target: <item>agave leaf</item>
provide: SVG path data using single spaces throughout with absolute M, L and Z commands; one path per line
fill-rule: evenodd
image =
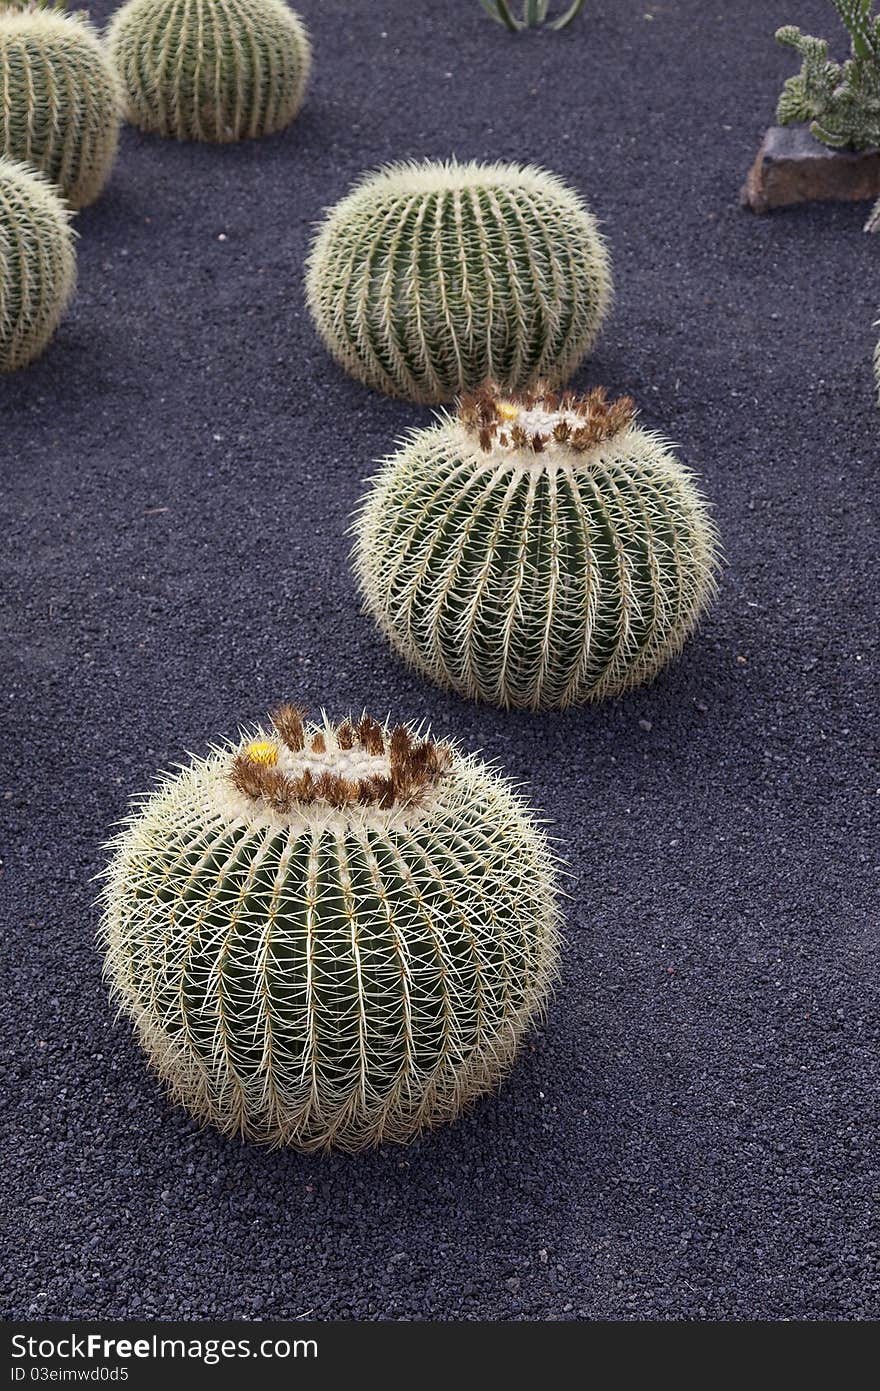
M 568 10 L 561 16 L 555 20 L 550 25 L 551 29 L 558 31 L 563 29 L 569 25 L 580 13 L 583 8 L 584 0 L 574 0 Z
M 511 32 L 516 33 L 524 27 L 523 23 L 515 19 L 510 10 L 508 0 L 480 0 L 482 7 L 495 21 L 504 26 Z

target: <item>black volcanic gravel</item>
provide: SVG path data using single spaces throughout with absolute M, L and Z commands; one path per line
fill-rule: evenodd
M 282 136 L 236 147 L 180 145 L 126 131 L 109 191 L 77 220 L 81 289 L 45 358 L 0 384 L 2 418 L 4 798 L 5 1069 L 13 1123 L 1 1164 L 14 1251 L 2 1280 L 4 1314 L 20 1317 L 471 1319 L 845 1319 L 878 1317 L 878 933 L 871 884 L 873 590 L 878 423 L 871 376 L 880 240 L 862 236 L 866 205 L 813 207 L 760 219 L 738 209 L 737 192 L 793 59 L 772 37 L 785 19 L 846 42 L 824 0 L 592 0 L 569 33 L 509 37 L 471 0 L 298 0 L 317 47 L 313 87 L 301 118 Z M 95 944 L 94 883 L 107 830 L 154 773 L 288 695 L 340 714 L 355 706 L 419 717 L 499 761 L 552 817 L 573 869 L 563 977 L 549 1017 L 501 1093 L 413 1147 L 331 1159 L 264 1151 L 202 1131 L 166 1099 L 108 1005 Z M 632 391 L 648 425 L 669 432 L 713 501 L 728 557 L 720 599 L 697 639 L 657 684 L 612 705 L 537 718 L 475 707 L 427 686 L 393 659 L 359 610 L 347 561 L 346 521 L 375 460 L 428 412 L 369 393 L 334 367 L 318 343 L 304 307 L 301 272 L 313 222 L 362 169 L 395 158 L 451 155 L 541 162 L 583 190 L 605 224 L 614 257 L 617 309 L 575 385 Z

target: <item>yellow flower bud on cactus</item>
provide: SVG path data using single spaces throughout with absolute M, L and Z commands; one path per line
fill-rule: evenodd
M 278 761 L 278 750 L 276 745 L 269 741 L 253 741 L 246 748 L 246 755 L 252 762 L 266 766 L 275 766 Z

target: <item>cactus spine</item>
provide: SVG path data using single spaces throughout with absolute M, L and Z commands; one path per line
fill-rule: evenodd
M 266 728 L 193 761 L 135 808 L 115 847 L 105 881 L 102 937 L 113 994 L 136 1025 L 142 1045 L 174 1096 L 201 1120 L 265 1143 L 354 1150 L 383 1141 L 407 1141 L 424 1129 L 452 1119 L 466 1102 L 494 1087 L 512 1063 L 522 1034 L 542 1009 L 555 971 L 558 935 L 554 861 L 541 828 L 504 782 L 486 766 L 403 725 L 390 730 L 367 716 L 336 725 L 306 723 L 299 708 L 284 705 Z
M 183 140 L 225 142 L 271 134 L 284 128 L 296 117 L 304 98 L 312 55 L 307 32 L 300 18 L 281 0 L 172 0 L 129 0 L 112 18 L 108 33 L 110 51 L 123 82 L 128 119 L 143 130 Z
M 0 106 L 0 153 L 13 160 L 27 162 L 45 173 L 73 209 L 85 207 L 97 198 L 109 176 L 117 150 L 121 105 L 119 82 L 96 33 L 83 17 L 42 9 L 7 10 L 0 6 L 0 74 L 3 90 Z
M 359 380 L 381 391 L 423 402 L 447 401 L 491 376 L 510 389 L 524 387 L 541 378 L 561 384 L 575 369 L 597 335 L 611 299 L 609 259 L 595 220 L 579 196 L 555 176 L 535 167 L 425 162 L 389 166 L 363 179 L 328 215 L 313 244 L 307 272 L 307 298 L 319 333 L 334 357 Z
M 76 262 L 68 211 L 44 176 L 23 165 L 0 157 L 0 371 L 13 371 L 28 364 L 42 352 L 57 327 L 75 286 Z
M 560 707 L 617 694 L 652 677 L 680 650 L 714 592 L 717 542 L 714 529 L 690 477 L 660 438 L 635 426 L 628 397 L 609 405 L 601 388 L 580 399 L 543 390 L 513 399 L 489 386 L 463 401 L 456 417 L 442 415 L 433 427 L 417 431 L 384 463 L 362 505 L 355 524 L 355 564 L 366 606 L 397 652 L 430 679 L 470 697 L 522 709 Z

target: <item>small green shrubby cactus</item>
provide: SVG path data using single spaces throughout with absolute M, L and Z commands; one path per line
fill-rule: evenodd
M 50 340 L 74 291 L 76 269 L 73 234 L 69 225 L 69 212 L 45 177 L 27 166 L 0 157 L 0 371 L 7 372 L 23 367 L 39 355 Z
M 636 427 L 629 398 L 609 404 L 601 388 L 582 398 L 541 391 L 512 399 L 488 387 L 463 401 L 455 417 L 442 415 L 433 427 L 419 430 L 383 465 L 356 518 L 355 564 L 366 607 L 397 652 L 427 677 L 466 696 L 521 709 L 560 707 L 618 694 L 653 677 L 682 648 L 716 588 L 716 533 L 690 476 L 659 437 Z
M 828 42 L 805 34 L 794 25 L 783 26 L 776 33 L 777 40 L 795 49 L 802 58 L 801 72 L 787 81 L 779 98 L 777 120 L 784 125 L 796 122 L 809 122 L 812 133 L 820 141 L 833 148 L 868 149 L 880 145 L 880 16 L 871 17 L 872 0 L 832 0 L 851 37 L 851 55 L 842 65 L 830 59 Z
M 113 17 L 108 30 L 109 48 L 123 82 L 128 119 L 143 130 L 184 140 L 227 142 L 266 135 L 283 129 L 294 119 L 303 103 L 312 54 L 307 32 L 300 18 L 280 0 L 130 0 Z
M 540 169 L 515 165 L 424 161 L 390 166 L 366 177 L 330 211 L 315 240 L 308 265 L 307 297 L 317 328 L 334 357 L 358 379 L 379 390 L 423 402 L 440 402 L 477 387 L 489 376 L 514 390 L 542 378 L 558 384 L 568 379 L 594 341 L 612 298 L 609 259 L 595 220 L 580 197 L 555 176 Z
M 82 15 L 28 5 L 9 5 L 0 0 L 0 154 L 36 166 L 54 183 L 74 210 L 94 202 L 107 181 L 116 154 L 121 116 L 121 94 L 117 77 L 96 32 Z
M 388 728 L 369 717 L 310 725 L 297 707 L 287 705 L 274 713 L 272 726 L 220 747 L 171 776 L 136 808 L 116 841 L 104 891 L 102 937 L 113 995 L 135 1023 L 143 1047 L 174 1096 L 199 1119 L 265 1143 L 353 1150 L 384 1141 L 407 1141 L 426 1128 L 452 1119 L 466 1102 L 493 1088 L 511 1065 L 523 1033 L 543 1009 L 556 967 L 558 928 L 555 862 L 540 824 L 491 769 L 406 725 Z

